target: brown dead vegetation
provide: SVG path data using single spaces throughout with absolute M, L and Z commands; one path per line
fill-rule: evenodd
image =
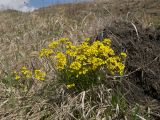
M 116 107 L 109 111 L 108 111 L 108 106 L 112 106 L 109 99 L 117 92 L 116 90 L 117 82 L 110 82 L 101 86 L 94 87 L 93 91 L 89 90 L 82 93 L 76 96 L 71 96 L 63 87 L 51 82 L 54 78 L 51 72 L 49 78 L 44 85 L 38 83 L 26 96 L 18 94 L 16 90 L 8 88 L 3 82 L 0 82 L 0 109 L 0 119 L 4 120 L 9 119 L 25 120 L 32 119 L 38 120 L 53 119 L 57 120 L 60 119 L 72 120 L 79 119 L 101 119 L 105 116 L 109 119 L 130 119 L 131 108 L 136 103 L 140 104 L 141 108 L 141 115 L 151 119 L 160 120 L 160 39 L 160 0 L 96 0 L 95 2 L 68 4 L 52 6 L 37 10 L 31 13 L 24 13 L 11 10 L 0 12 L 0 79 L 10 74 L 12 70 L 27 63 L 28 66 L 28 61 L 35 63 L 41 62 L 35 58 L 39 50 L 52 40 L 61 37 L 69 37 L 77 42 L 86 37 L 91 37 L 92 41 L 96 39 L 100 40 L 106 37 L 110 37 L 113 42 L 113 48 L 118 51 L 116 52 L 123 51 L 127 52 L 127 55 L 125 75 L 121 83 L 118 82 L 119 89 L 123 94 L 128 106 L 123 109 L 117 117 L 114 113 L 119 109 Z M 111 113 L 104 115 L 105 111 L 109 112 Z M 112 111 L 114 115 L 110 117 Z M 123 108 L 123 104 L 119 106 Z

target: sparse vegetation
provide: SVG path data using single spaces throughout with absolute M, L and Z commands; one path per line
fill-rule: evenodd
M 147 0 L 143 1 L 137 0 L 126 0 L 96 1 L 90 2 L 74 4 L 68 4 L 51 6 L 28 13 L 24 13 L 12 10 L 0 12 L 0 76 L 0 119 L 5 120 L 65 120 L 156 120 L 160 119 L 160 110 L 159 106 L 160 86 L 160 69 L 159 71 L 160 63 L 160 42 L 159 0 Z

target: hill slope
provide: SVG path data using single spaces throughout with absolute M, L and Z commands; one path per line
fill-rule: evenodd
M 0 90 L 1 93 L 0 98 L 0 119 L 4 120 L 7 119 L 33 119 L 37 120 L 50 119 L 86 119 L 103 119 L 138 119 L 142 118 L 135 115 L 142 116 L 147 119 L 159 119 L 160 110 L 159 106 L 160 86 L 160 57 L 160 1 L 158 0 L 105 0 L 99 1 L 74 4 L 67 4 L 51 6 L 34 11 L 30 13 L 24 13 L 11 10 L 0 12 L 0 81 L 1 79 Z M 39 82 L 35 82 L 36 84 L 30 91 L 24 94 L 18 91 L 15 87 L 10 87 L 10 83 L 6 83 L 6 81 L 11 79 L 10 75 L 13 70 L 18 69 L 24 65 L 39 67 L 42 63 L 37 57 L 39 51 L 51 41 L 61 37 L 68 37 L 76 44 L 77 44 L 87 37 L 91 37 L 91 42 L 97 39 L 100 40 L 106 37 L 110 37 L 113 43 L 113 47 L 117 52 L 121 51 L 125 51 L 129 54 L 126 63 L 126 76 L 122 82 L 118 84 L 120 93 L 117 92 L 117 83 L 111 82 L 105 84 L 94 88 L 93 91 L 89 91 L 83 92 L 76 96 L 71 96 L 64 89 L 53 82 L 54 78 L 52 71 L 49 71 L 49 76 L 45 83 Z M 85 94 L 85 108 L 81 108 L 83 107 L 82 99 Z M 115 114 L 119 108 L 120 111 L 117 117 Z M 112 102 L 117 100 L 113 106 Z M 139 104 L 134 106 L 135 102 Z M 84 117 L 80 117 L 83 113 Z

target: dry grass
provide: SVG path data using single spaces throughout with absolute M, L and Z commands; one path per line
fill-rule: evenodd
M 98 2 L 71 4 L 52 6 L 35 11 L 31 13 L 24 13 L 11 10 L 0 12 L 0 78 L 0 93 L 1 91 L 0 100 L 0 119 L 5 120 L 54 120 L 113 120 L 118 120 L 122 119 L 127 120 L 138 120 L 153 119 L 150 115 L 150 107 L 146 108 L 144 106 L 131 104 L 119 90 L 120 89 L 115 89 L 115 85 L 110 85 L 103 84 L 99 86 L 95 87 L 91 90 L 85 91 L 79 94 L 69 94 L 73 92 L 65 89 L 64 86 L 59 86 L 55 78 L 54 72 L 49 69 L 37 56 L 39 50 L 47 45 L 51 41 L 63 37 L 67 37 L 72 39 L 76 43 L 87 37 L 92 37 L 96 36 L 103 30 L 105 26 L 110 26 L 113 21 L 137 21 L 143 24 L 141 25 L 146 28 L 152 25 L 159 25 L 159 6 L 155 8 L 151 0 L 146 0 L 145 2 L 137 0 L 122 0 L 106 1 Z M 8 86 L 2 81 L 4 77 L 11 80 L 10 75 L 14 69 L 19 69 L 22 65 L 26 65 L 30 67 L 45 67 L 48 71 L 48 79 L 44 82 L 36 81 L 29 92 L 25 94 L 17 90 L 16 88 Z M 137 6 L 135 9 L 135 3 Z M 150 4 L 150 7 L 146 6 Z

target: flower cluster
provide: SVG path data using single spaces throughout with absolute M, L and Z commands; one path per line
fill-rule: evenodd
M 67 89 L 70 89 L 76 86 L 75 85 L 73 82 L 72 84 L 68 84 L 67 87 Z
M 53 55 L 53 50 L 51 49 L 45 49 L 45 48 L 41 50 L 40 53 L 40 57 L 45 57 L 43 56 L 49 57 L 52 53 Z
M 45 80 L 46 73 L 41 71 L 42 70 L 36 70 L 34 71 L 35 77 L 37 80 Z
M 76 72 L 78 75 L 85 74 L 86 74 L 91 71 L 95 71 L 101 67 L 106 67 L 110 73 L 114 74 L 113 75 L 117 73 L 121 75 L 123 75 L 123 72 L 125 67 L 123 63 L 124 58 L 126 57 L 126 53 L 122 53 L 119 55 L 115 55 L 115 53 L 113 49 L 111 47 L 111 40 L 109 39 L 105 39 L 101 42 L 102 41 L 96 41 L 91 44 L 87 41 L 82 42 L 80 45 L 75 46 L 70 43 L 69 46 L 68 48 L 67 46 L 66 54 L 70 56 L 70 57 L 74 57 L 74 58 L 70 65 L 70 68 L 72 72 Z
M 20 74 L 19 76 L 18 72 L 14 71 L 15 80 L 19 80 L 20 78 Z
M 99 41 L 97 40 L 92 43 L 88 42 L 91 40 L 88 38 L 86 38 L 82 43 L 78 45 L 74 45 L 69 39 L 65 38 L 61 38 L 61 39 L 51 42 L 48 46 L 48 48 L 42 49 L 40 53 L 40 57 L 45 57 L 50 58 L 48 59 L 54 58 L 57 70 L 62 71 L 62 70 L 66 70 L 74 74 L 71 74 L 76 76 L 76 78 L 77 78 L 83 75 L 83 76 L 88 74 L 94 71 L 97 71 L 101 69 L 102 67 L 105 71 L 106 69 L 106 74 L 111 74 L 113 75 L 118 74 L 122 76 L 125 66 L 123 63 L 127 55 L 123 52 L 118 55 L 116 55 L 114 51 L 111 47 L 111 40 L 106 38 L 102 41 Z M 74 82 L 73 84 L 69 84 L 68 88 L 75 86 Z M 64 48 L 62 49 L 59 48 Z
M 66 56 L 61 52 L 58 52 L 55 56 L 57 65 L 56 63 L 56 65 L 57 69 L 64 69 L 64 67 L 66 64 Z
M 21 73 L 27 78 L 32 78 L 32 72 L 29 70 L 24 66 L 23 68 L 22 66 Z
M 15 80 L 19 80 L 21 78 L 29 79 L 34 78 L 38 80 L 45 80 L 46 73 L 40 70 L 31 71 L 28 69 L 27 68 L 25 65 L 24 68 L 23 66 L 19 72 L 14 71 Z

